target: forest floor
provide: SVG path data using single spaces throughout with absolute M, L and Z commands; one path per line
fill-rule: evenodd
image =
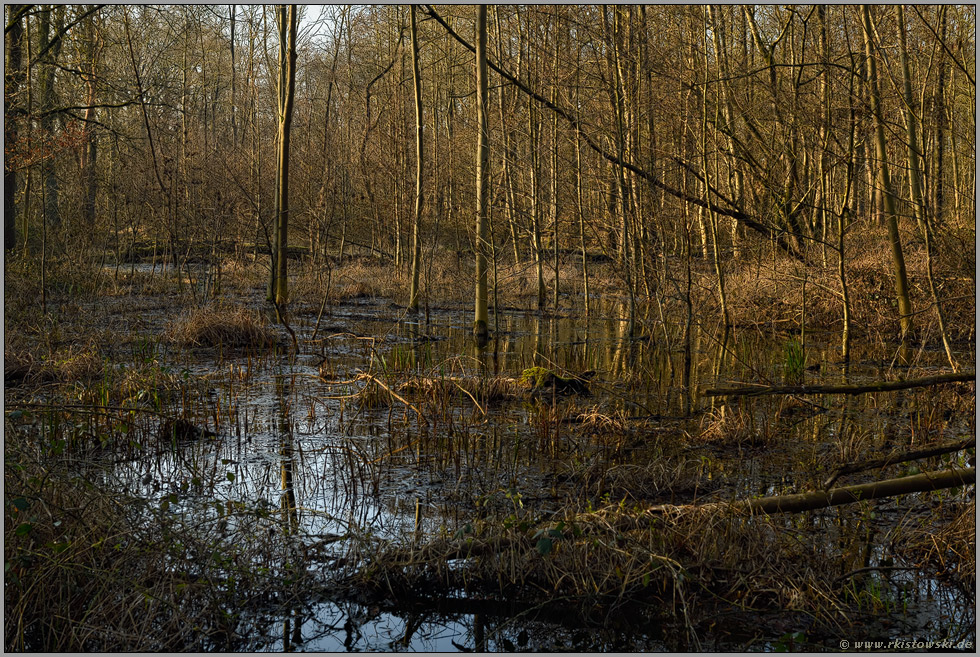
M 847 264 L 855 310 L 851 363 L 840 362 L 840 302 L 835 279 L 762 254 L 727 273 L 732 330 L 719 330 L 717 283 L 707 262 L 695 263 L 690 289 L 697 315 L 684 353 L 684 269 L 671 260 L 646 273 L 651 299 L 638 305 L 632 337 L 615 263 L 592 263 L 590 317 L 584 315 L 580 266 L 562 262 L 559 307 L 536 312 L 534 266 L 499 267 L 495 338 L 483 349 L 470 340 L 471 288 L 467 261 L 440 256 L 426 273 L 422 313 L 406 313 L 407 275 L 368 257 L 304 267 L 294 279 L 286 329 L 265 304 L 262 262 L 228 259 L 218 268 L 166 268 L 141 261 L 83 271 L 65 259 L 47 271 L 44 310 L 34 264 L 8 263 L 5 298 L 5 648 L 15 650 L 358 649 L 489 650 L 840 649 L 846 641 L 975 641 L 975 502 L 973 485 L 789 514 L 753 515 L 735 510 L 727 502 L 818 490 L 840 466 L 964 440 L 976 433 L 975 384 L 963 383 L 854 396 L 826 394 L 725 399 L 699 396 L 705 389 L 729 384 L 832 383 L 910 379 L 950 370 L 931 312 L 918 315 L 911 356 L 901 363 L 885 260 L 870 246 Z M 945 268 L 944 307 L 958 363 L 971 371 L 975 360 L 975 280 L 963 262 Z M 839 486 L 970 466 L 973 448 L 848 474 Z M 520 375 L 534 366 L 578 384 L 530 390 Z M 928 307 L 921 252 L 908 254 L 917 309 Z M 690 385 L 682 385 L 686 355 L 691 358 Z M 554 272 L 545 275 L 550 305 Z

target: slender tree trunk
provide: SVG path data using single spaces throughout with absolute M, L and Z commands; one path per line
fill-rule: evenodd
M 539 310 L 544 307 L 546 290 L 543 279 L 543 263 L 544 257 L 542 240 L 541 219 L 540 164 L 539 158 L 540 138 L 540 118 L 532 100 L 528 98 L 529 133 L 530 137 L 529 147 L 531 190 L 532 245 L 534 253 L 537 288 L 537 306 Z
M 940 55 L 939 67 L 934 108 L 935 136 L 935 163 L 933 177 L 933 225 L 940 228 L 943 224 L 945 219 L 945 190 L 946 178 L 944 173 L 945 159 L 945 148 L 949 124 L 947 119 L 945 90 L 949 66 L 947 57 Z M 940 38 L 945 42 L 947 26 L 947 6 L 940 6 Z
M 556 315 L 558 311 L 560 289 L 559 254 L 559 189 L 558 160 L 559 152 L 558 141 L 559 135 L 558 122 L 559 116 L 553 112 L 551 126 L 551 168 L 550 210 L 553 235 L 553 264 L 554 272 L 553 295 L 553 307 Z M 555 6 L 554 39 L 553 77 L 551 99 L 553 103 L 557 104 L 558 96 L 559 58 L 560 50 L 559 29 L 557 11 L 559 6 Z
M 850 298 L 846 272 L 845 236 L 852 210 L 852 193 L 855 170 L 856 136 L 858 124 L 858 111 L 854 94 L 856 73 L 854 57 L 852 52 L 852 64 L 848 79 L 849 117 L 849 132 L 844 191 L 839 203 L 837 244 L 838 258 L 838 276 L 840 281 L 842 305 L 842 359 L 845 365 L 849 363 L 850 353 L 851 321 Z
M 83 187 L 82 217 L 85 225 L 91 228 L 95 223 L 95 208 L 97 189 L 96 167 L 97 157 L 97 145 L 94 122 L 95 118 L 96 84 L 98 53 L 100 48 L 94 26 L 94 16 L 90 15 L 86 20 L 85 31 L 85 42 L 88 49 L 85 75 L 87 108 L 84 117 L 84 134 L 80 157 L 80 170 Z
M 409 299 L 409 309 L 414 312 L 418 312 L 419 302 L 419 289 L 421 266 L 421 227 L 423 204 L 423 123 L 422 90 L 419 56 L 419 47 L 416 17 L 416 7 L 412 5 L 410 11 L 413 78 L 414 85 L 414 100 L 416 120 L 416 189 L 414 209 L 413 234 L 413 246 L 411 268 L 411 283 Z
M 277 235 L 278 240 L 275 248 L 277 253 L 275 299 L 277 306 L 281 308 L 288 301 L 287 275 L 288 223 L 289 215 L 289 162 L 291 125 L 295 91 L 296 35 L 297 28 L 296 5 L 277 7 L 277 20 L 280 38 L 279 122 L 279 147 L 278 160 L 279 178 L 276 192 L 278 200 Z
M 17 143 L 18 139 L 19 122 L 24 113 L 19 102 L 20 87 L 25 77 L 22 67 L 23 39 L 24 32 L 23 17 L 27 8 L 7 4 L 9 30 L 6 36 L 6 62 L 4 76 L 5 144 L 9 148 Z M 16 196 L 18 175 L 10 157 L 4 157 L 4 250 L 8 251 L 16 247 L 17 242 L 16 223 Z
M 487 5 L 480 5 L 477 10 L 477 41 L 476 64 L 477 110 L 478 139 L 477 144 L 476 171 L 477 175 L 476 188 L 477 203 L 476 214 L 476 288 L 474 334 L 478 344 L 485 345 L 488 340 L 488 297 L 486 259 L 488 232 L 488 222 L 490 175 L 489 163 L 488 100 L 487 27 Z
M 519 237 L 516 218 L 517 210 L 514 186 L 514 176 L 512 164 L 515 158 L 514 151 L 514 130 L 508 119 L 505 107 L 510 105 L 506 101 L 506 87 L 501 87 L 497 94 L 499 115 L 503 142 L 501 152 L 501 166 L 505 196 L 505 203 L 515 265 L 520 264 Z M 499 6 L 494 6 L 494 15 L 497 37 L 497 55 L 498 61 L 503 61 L 504 38 L 501 32 L 501 26 Z
M 589 274 L 584 203 L 583 196 L 583 184 L 582 161 L 580 128 L 576 128 L 576 174 L 575 181 L 576 203 L 579 221 L 580 242 L 582 263 L 583 291 L 585 306 L 585 317 L 589 319 L 591 306 L 589 282 Z M 580 87 L 576 85 L 576 101 L 579 101 Z
M 54 87 L 56 64 L 63 42 L 61 38 L 51 38 L 60 32 L 64 25 L 64 15 L 65 7 L 52 5 L 40 12 L 39 19 L 39 52 L 47 51 L 46 61 L 42 67 L 39 75 L 41 90 L 40 108 L 41 116 L 40 124 L 45 137 L 51 140 L 55 138 L 54 132 L 57 128 L 54 110 L 56 100 Z M 41 172 L 44 195 L 43 213 L 45 222 L 52 228 L 58 228 L 62 221 L 59 205 L 59 185 L 54 156 L 49 154 L 41 163 Z M 52 24 L 52 11 L 54 15 L 54 24 Z
M 872 41 L 874 31 L 868 5 L 862 5 L 861 9 L 864 34 L 871 102 L 871 112 L 875 121 L 876 155 L 878 162 L 878 183 L 883 201 L 892 253 L 895 278 L 895 287 L 901 324 L 902 343 L 906 343 L 912 329 L 912 309 L 903 251 L 898 226 L 897 215 L 889 173 L 884 127 L 877 74 L 877 70 Z
M 707 84 L 702 93 L 702 165 L 704 181 L 705 201 L 708 211 L 708 224 L 712 240 L 712 261 L 718 283 L 720 309 L 723 323 L 726 330 L 731 326 L 728 310 L 724 276 L 722 268 L 717 226 L 718 220 L 710 202 L 710 182 L 707 131 L 708 125 Z M 718 126 L 721 103 L 721 98 L 716 98 L 714 126 Z M 705 80 L 709 79 L 710 71 L 708 57 L 705 56 Z M 703 27 L 706 35 L 708 30 L 707 16 L 703 17 Z M 717 157 L 716 159 L 715 175 L 718 175 Z M 705 46 L 707 51 L 707 39 L 705 39 Z
M 906 119 L 907 151 L 909 174 L 909 184 L 914 213 L 925 240 L 927 268 L 927 274 L 933 305 L 936 311 L 940 334 L 949 363 L 954 370 L 958 370 L 958 364 L 954 358 L 946 327 L 945 319 L 935 282 L 933 263 L 934 248 L 932 234 L 931 218 L 927 216 L 922 189 L 919 159 L 920 147 L 916 126 L 917 119 L 912 104 L 911 77 L 909 69 L 907 50 L 907 41 L 904 11 L 902 5 L 896 5 L 896 12 L 899 28 L 899 50 L 903 79 L 904 110 Z

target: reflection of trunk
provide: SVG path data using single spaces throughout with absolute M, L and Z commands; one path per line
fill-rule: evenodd
M 275 377 L 275 386 L 277 399 L 278 430 L 280 442 L 281 474 L 281 508 L 283 512 L 283 521 L 284 533 L 293 534 L 298 530 L 298 517 L 293 478 L 293 447 L 288 402 L 289 388 L 286 383 L 284 377 L 280 375 Z
M 909 294 L 907 275 L 897 219 L 897 213 L 889 173 L 884 127 L 877 76 L 877 72 L 872 43 L 873 28 L 868 5 L 862 5 L 861 9 L 864 34 L 871 102 L 871 111 L 875 122 L 876 152 L 878 163 L 878 182 L 886 216 L 887 225 L 894 263 L 895 285 L 903 345 L 907 341 L 912 325 L 912 309 Z

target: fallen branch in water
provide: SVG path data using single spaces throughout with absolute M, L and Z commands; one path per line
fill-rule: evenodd
M 827 490 L 841 476 L 875 468 L 881 468 L 898 463 L 951 453 L 974 447 L 976 443 L 975 437 L 955 443 L 942 445 L 926 449 L 917 450 L 895 454 L 882 458 L 862 461 L 843 465 L 837 468 L 830 477 L 823 485 L 823 489 Z
M 707 389 L 701 394 L 705 397 L 730 396 L 790 395 L 819 394 L 839 394 L 852 395 L 876 392 L 883 392 L 951 383 L 975 381 L 975 372 L 951 373 L 909 380 L 879 382 L 864 384 L 826 385 L 770 386 L 759 385 L 734 388 Z
M 728 503 L 714 503 L 688 506 L 660 505 L 647 508 L 647 514 L 667 513 L 704 508 L 721 508 L 727 506 L 733 510 L 746 511 L 751 515 L 760 514 L 793 513 L 906 494 L 944 489 L 975 483 L 975 467 L 923 473 L 916 475 L 827 490 L 735 501 Z
M 373 382 L 386 391 L 395 399 L 412 409 L 424 423 L 427 427 L 430 424 L 425 415 L 414 405 L 401 396 L 396 393 L 388 386 L 372 375 L 367 373 L 362 373 L 357 376 L 355 380 L 367 380 Z

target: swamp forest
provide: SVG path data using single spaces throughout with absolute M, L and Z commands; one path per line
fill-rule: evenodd
M 4 5 L 4 649 L 10 651 L 811 651 L 932 649 L 973 651 L 976 639 L 976 9 L 975 5 Z

